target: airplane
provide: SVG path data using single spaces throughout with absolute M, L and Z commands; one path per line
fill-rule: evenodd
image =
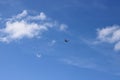
M 64 39 L 64 43 L 65 41 L 66 43 L 70 41 L 66 39 Z

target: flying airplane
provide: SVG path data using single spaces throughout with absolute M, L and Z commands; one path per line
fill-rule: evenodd
M 64 39 L 64 42 L 68 43 L 69 41 L 70 40 Z

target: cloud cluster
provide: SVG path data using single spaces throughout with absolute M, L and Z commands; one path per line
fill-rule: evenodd
M 118 51 L 119 49 L 120 51 L 120 26 L 118 25 L 112 25 L 114 26 L 110 26 L 100 29 L 97 30 L 98 35 L 97 38 L 99 40 L 102 42 L 105 42 L 115 44 L 114 46 L 114 50 Z
M 42 12 L 38 15 L 31 16 L 28 12 L 27 10 L 24 10 L 22 13 L 18 14 L 17 15 L 7 19 L 7 21 L 5 23 L 5 27 L 1 29 L 0 30 L 0 41 L 2 42 L 6 42 L 8 43 L 15 40 L 19 40 L 25 38 L 33 38 L 38 36 L 39 35 L 40 37 L 41 33 L 43 33 L 44 31 L 48 31 L 50 27 L 51 28 L 52 28 L 56 26 L 62 27 L 61 26 L 62 25 L 60 24 L 57 22 L 49 19 L 44 12 Z M 63 30 L 65 30 L 63 26 L 62 29 Z M 63 25 L 64 25 L 66 24 L 61 24 Z M 61 31 L 61 28 L 60 29 Z

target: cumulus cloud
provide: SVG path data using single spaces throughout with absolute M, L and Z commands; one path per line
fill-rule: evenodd
M 100 29 L 98 29 L 97 32 L 98 34 L 97 39 L 102 42 L 112 43 L 116 45 L 114 45 L 114 50 L 120 50 L 120 26 L 118 25 L 112 25 L 114 26 L 110 26 Z
M 50 27 L 51 28 L 54 28 L 52 27 L 59 26 L 62 24 L 58 24 L 56 25 L 56 21 L 50 20 L 49 19 L 45 14 L 46 13 L 41 12 L 39 15 L 31 16 L 28 12 L 27 10 L 24 10 L 22 13 L 18 14 L 17 15 L 7 19 L 7 21 L 5 23 L 5 27 L 1 29 L 0 30 L 0 41 L 2 42 L 6 42 L 8 43 L 15 40 L 19 40 L 25 38 L 33 38 L 38 36 L 38 35 L 40 36 L 44 31 L 48 31 Z
M 2 29 L 0 32 L 1 33 L 4 35 L 0 37 L 0 41 L 7 42 L 12 41 L 10 40 L 22 39 L 23 37 L 32 38 L 36 36 L 42 31 L 44 31 L 48 29 L 46 28 L 48 27 L 44 26 L 34 23 L 28 23 L 24 21 L 17 21 L 13 22 L 7 22 L 6 24 L 6 28 Z

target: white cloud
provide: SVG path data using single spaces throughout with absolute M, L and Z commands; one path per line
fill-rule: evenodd
M 23 18 L 23 17 L 27 16 L 28 13 L 27 10 L 24 10 L 24 11 L 16 16 L 15 17 L 19 19 Z
M 57 40 L 52 40 L 49 44 L 49 46 L 51 46 L 55 45 L 56 41 Z
M 36 56 L 37 58 L 41 58 L 42 56 L 42 55 L 37 53 Z
M 102 41 L 105 42 L 110 42 L 111 43 L 116 41 L 117 40 L 116 35 L 113 35 L 117 33 L 116 32 L 119 28 L 119 26 L 109 26 L 111 27 L 102 28 L 104 29 L 100 29 L 96 30 L 98 31 L 98 37 L 97 38 Z
M 65 24 L 61 24 L 60 27 L 60 31 L 67 31 L 65 30 L 69 27 Z
M 46 16 L 42 11 L 38 17 L 42 20 L 45 20 L 46 18 Z
M 30 14 L 26 11 L 28 10 L 24 10 L 23 12 L 17 15 L 12 17 L 12 18 L 7 19 L 7 21 L 5 23 L 5 27 L 1 29 L 0 30 L 0 41 L 2 42 L 6 42 L 8 43 L 15 40 L 19 40 L 25 38 L 32 38 L 40 36 L 44 31 L 48 31 L 50 29 L 48 28 L 53 28 L 55 26 L 59 26 L 62 24 L 56 24 L 56 21 L 50 20 L 49 19 L 45 14 L 45 13 L 42 12 L 38 15 L 33 16 L 29 15 Z M 53 44 L 56 42 L 54 41 L 51 43 Z
M 44 12 L 42 12 L 38 15 L 34 16 L 30 16 L 26 19 L 31 20 L 42 20 L 42 21 L 47 19 L 47 17 Z
M 101 42 L 114 43 L 115 44 L 114 49 L 115 50 L 120 50 L 120 41 L 119 43 L 120 39 L 120 26 L 118 25 L 114 25 L 112 26 L 106 27 L 102 29 L 98 29 L 97 32 L 98 34 L 97 39 Z
M 17 21 L 13 22 L 7 22 L 6 24 L 6 28 L 2 29 L 1 32 L 1 33 L 5 35 L 1 37 L 0 36 L 0 41 L 6 41 L 4 42 L 8 41 L 7 42 L 18 39 L 21 39 L 25 37 L 30 38 L 32 38 L 36 36 L 42 31 L 48 30 L 47 29 L 47 27 L 45 26 L 39 25 L 35 23 L 28 23 L 24 21 Z M 7 40 L 4 40 L 5 39 Z
M 120 49 L 120 42 L 117 42 L 114 47 L 115 52 L 116 51 L 119 51 Z

